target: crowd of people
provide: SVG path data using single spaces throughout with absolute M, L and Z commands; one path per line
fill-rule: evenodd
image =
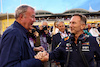
M 96 24 L 86 24 L 87 20 L 85 16 L 80 14 L 74 14 L 71 18 L 70 22 L 69 23 L 69 29 L 71 30 L 68 30 L 68 27 L 66 27 L 63 21 L 55 21 L 54 24 L 52 31 L 50 26 L 48 26 L 48 21 L 42 21 L 40 26 L 38 28 L 32 24 L 36 21 L 35 16 L 35 11 L 33 7 L 26 5 L 22 5 L 18 7 L 15 12 L 15 19 L 16 19 L 13 24 L 6 29 L 2 36 L 0 40 L 0 67 L 92 67 L 97 66 L 95 67 L 100 67 L 100 41 L 99 43 L 100 37 L 99 39 L 100 33 L 100 24 L 96 25 L 99 27 L 97 29 L 95 25 Z M 49 61 L 51 62 L 48 62 Z M 52 66 L 53 65 L 55 66 Z

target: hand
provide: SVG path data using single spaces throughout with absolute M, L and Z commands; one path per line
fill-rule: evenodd
M 41 46 L 39 47 L 34 47 L 34 49 L 32 50 L 37 51 L 44 51 L 45 49 Z
M 48 61 L 49 57 L 49 54 L 45 51 L 41 52 L 38 53 L 38 54 L 34 56 L 36 60 L 37 59 L 38 59 L 42 61 L 43 62 L 44 62 Z

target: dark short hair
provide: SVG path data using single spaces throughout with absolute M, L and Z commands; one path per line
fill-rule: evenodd
M 87 19 L 85 15 L 79 14 L 75 14 L 72 16 L 79 16 L 82 22 L 86 24 L 87 23 Z

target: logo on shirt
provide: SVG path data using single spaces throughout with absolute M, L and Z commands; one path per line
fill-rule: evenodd
M 72 51 L 72 47 L 70 43 L 66 43 L 66 51 Z
M 82 43 L 82 51 L 90 51 L 90 46 L 89 42 L 86 42 Z
M 65 41 L 69 39 L 69 35 L 68 37 L 65 37 L 64 40 Z

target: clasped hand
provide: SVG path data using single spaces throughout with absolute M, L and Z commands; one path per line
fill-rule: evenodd
M 37 59 L 38 59 L 42 61 L 43 62 L 44 62 L 48 61 L 49 57 L 49 55 L 46 51 L 40 52 L 42 51 L 38 52 L 38 54 L 34 56 L 36 60 Z

